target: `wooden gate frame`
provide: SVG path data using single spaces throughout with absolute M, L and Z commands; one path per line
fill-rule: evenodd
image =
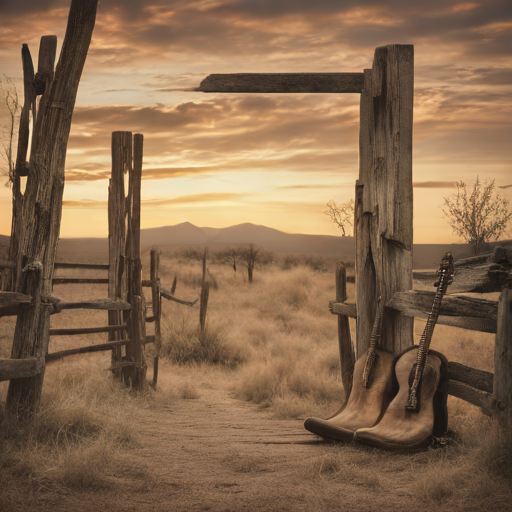
M 412 289 L 413 203 L 412 178 L 413 83 L 414 79 L 414 46 L 394 44 L 376 48 L 372 68 L 361 73 L 213 74 L 204 79 L 196 90 L 204 92 L 251 93 L 360 93 L 360 139 L 359 178 L 356 185 L 355 222 L 357 297 L 357 328 L 356 356 L 360 357 L 367 349 L 376 309 L 376 299 L 379 294 L 386 303 L 395 293 Z M 383 324 L 382 344 L 385 350 L 397 354 L 413 344 L 413 319 L 393 312 L 386 315 Z
M 382 349 L 396 355 L 413 345 L 413 316 L 425 316 L 425 302 L 432 304 L 432 297 L 422 296 L 412 289 L 413 209 L 412 156 L 414 68 L 414 46 L 393 44 L 375 49 L 372 68 L 359 73 L 219 74 L 210 75 L 202 81 L 196 91 L 239 93 L 360 93 L 359 177 L 355 187 L 356 304 L 346 304 L 346 273 L 342 264 L 336 268 L 336 300 L 330 303 L 331 311 L 339 315 L 338 328 L 343 385 L 347 396 L 351 389 L 354 360 L 367 352 L 379 295 L 386 305 L 381 342 Z M 475 291 L 488 290 L 489 284 L 504 287 L 499 301 L 472 301 L 465 297 L 458 297 L 446 302 L 444 323 L 466 327 L 464 319 L 476 320 L 472 329 L 496 333 L 494 374 L 451 362 L 449 393 L 479 406 L 484 412 L 498 416 L 510 438 L 512 427 L 512 285 L 510 281 L 510 260 L 497 270 L 494 256 L 478 268 L 478 279 L 466 279 L 476 271 L 471 262 L 459 270 Z M 349 315 L 357 319 L 356 350 L 354 355 L 348 322 Z M 489 319 L 485 312 L 495 314 Z M 497 281 L 495 272 L 502 273 Z M 480 307 L 484 312 L 474 313 Z

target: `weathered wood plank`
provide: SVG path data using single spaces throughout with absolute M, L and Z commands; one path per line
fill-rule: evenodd
M 332 314 L 345 315 L 352 318 L 357 318 L 357 311 L 356 304 L 352 303 L 342 302 L 342 303 L 335 301 L 329 301 L 329 308 Z
M 0 359 L 0 381 L 5 381 L 18 378 L 23 378 L 32 377 L 40 373 L 44 367 L 44 359 L 32 357 L 34 358 L 16 359 Z
M 127 324 L 117 326 L 113 325 L 99 327 L 83 328 L 76 328 L 50 329 L 50 336 L 69 335 L 77 335 L 98 333 L 109 332 L 113 332 L 122 331 L 127 329 Z
M 15 268 L 16 264 L 12 261 L 0 260 L 0 269 L 5 268 Z
M 153 377 L 151 385 L 156 389 L 158 377 L 159 363 L 159 357 L 161 349 L 161 295 L 160 272 L 160 254 L 158 247 L 154 246 L 151 251 L 150 256 L 150 270 L 152 289 L 152 306 L 153 314 L 151 320 L 155 322 L 154 332 L 155 340 L 155 355 L 153 363 Z M 147 317 L 146 322 L 149 320 Z
M 71 268 L 84 269 L 109 270 L 109 264 L 98 264 L 90 263 L 68 262 L 56 262 L 54 266 L 55 269 L 67 269 Z
M 0 294 L 0 317 L 9 316 L 16 316 L 18 313 L 20 304 L 28 304 L 32 302 L 32 297 L 22 294 L 15 292 L 5 292 L 1 291 Z
M 509 441 L 512 441 L 512 281 L 509 281 L 501 292 L 498 309 L 498 329 L 495 342 L 494 367 L 494 393 L 499 409 L 498 414 L 498 418 L 501 423 Z
M 445 297 L 437 323 L 445 325 L 483 332 L 497 333 L 497 302 L 471 298 L 460 296 L 462 297 Z M 427 318 L 432 304 L 434 293 L 414 290 L 397 293 L 386 306 L 397 310 L 410 317 Z M 330 300 L 329 307 L 331 313 L 345 315 L 356 319 L 357 305 L 353 303 L 339 303 Z M 425 294 L 425 297 L 416 297 L 415 294 Z M 428 296 L 432 293 L 432 299 Z M 478 310 L 481 305 L 482 309 Z
M 153 335 L 147 335 L 149 336 L 145 336 L 143 343 L 146 344 L 155 343 L 156 341 L 156 337 Z
M 46 355 L 46 363 L 61 359 L 68 356 L 81 354 L 111 350 L 115 346 L 122 346 L 130 343 L 130 340 L 117 340 L 112 342 L 108 342 L 103 344 L 94 345 L 72 349 L 64 350 L 49 354 Z
M 480 407 L 485 414 L 490 415 L 495 411 L 495 400 L 491 394 L 474 388 L 466 384 L 454 380 L 450 380 L 448 386 L 448 393 L 451 395 L 461 399 L 479 407 Z
M 376 300 L 379 295 L 386 304 L 396 292 L 412 289 L 413 196 L 412 191 L 412 143 L 414 50 L 412 45 L 390 45 L 376 49 L 372 70 L 365 73 L 364 89 L 361 95 L 360 162 L 356 211 L 356 302 L 360 305 L 358 309 L 357 357 L 363 355 L 367 350 L 376 309 Z M 398 355 L 413 343 L 413 319 L 393 310 L 387 310 L 382 326 L 381 349 Z
M 32 302 L 32 297 L 28 295 L 16 292 L 0 291 L 0 305 L 4 306 L 14 305 L 18 304 L 23 303 L 27 304 Z
M 161 297 L 162 297 L 168 300 L 174 301 L 178 303 L 192 307 L 193 306 L 197 303 L 199 299 L 194 300 L 196 301 L 189 302 L 179 299 L 175 297 L 166 289 L 162 287 L 161 288 Z
M 132 136 L 131 132 L 112 131 L 111 142 L 111 154 L 112 164 L 111 177 L 109 181 L 108 202 L 109 246 L 108 297 L 113 300 L 120 299 L 127 300 L 127 280 L 125 268 L 126 258 L 126 226 L 127 204 L 125 194 L 125 175 L 132 167 Z M 108 325 L 118 325 L 123 323 L 122 316 L 119 311 L 108 311 Z M 114 346 L 112 353 L 112 367 L 116 367 L 122 360 L 121 346 Z M 109 341 L 114 341 L 122 338 L 124 334 L 112 332 L 108 336 Z M 119 371 L 116 376 L 121 379 Z
M 43 95 L 47 90 L 48 85 L 54 80 L 54 72 L 57 43 L 57 36 L 53 35 L 41 36 L 38 59 L 38 70 L 34 78 L 35 95 Z
M 362 73 L 239 73 L 235 74 L 212 74 L 206 77 L 195 90 L 202 92 L 253 93 L 358 93 L 362 91 L 364 78 Z
M 58 310 L 84 309 L 95 310 L 120 311 L 121 310 L 130 310 L 131 306 L 128 302 L 121 300 L 109 300 L 100 299 L 96 300 L 75 302 L 56 302 L 55 307 Z
M 352 342 L 349 323 L 348 316 L 342 314 L 338 316 L 338 338 L 340 362 L 341 377 L 346 399 L 347 400 L 351 393 L 355 361 L 354 348 Z M 347 299 L 346 286 L 346 267 L 342 262 L 338 262 L 336 266 L 335 284 L 336 286 L 336 301 L 341 304 Z
M 52 282 L 54 285 L 77 284 L 109 284 L 109 278 L 53 278 Z
M 494 377 L 493 373 L 477 369 L 455 362 L 449 362 L 448 365 L 449 379 L 463 383 L 481 391 L 484 391 L 491 394 L 493 393 L 493 379 Z
M 36 278 L 21 278 L 16 290 L 34 297 L 34 305 L 21 305 L 17 320 L 13 344 L 12 358 L 43 357 L 47 353 L 49 337 L 49 325 L 51 308 L 43 306 L 51 295 L 55 258 L 60 232 L 67 146 L 78 87 L 89 47 L 95 22 L 98 0 L 71 0 L 67 28 L 55 73 L 55 78 L 37 118 L 33 133 L 28 176 L 23 200 L 22 229 L 17 257 L 17 269 L 41 262 L 42 286 L 34 286 Z M 45 369 L 35 377 L 11 380 L 9 387 L 6 404 L 9 411 L 14 415 L 34 413 L 40 399 Z
M 497 321 L 498 302 L 463 296 L 445 296 L 441 305 L 440 311 L 440 315 L 447 316 L 459 316 L 484 318 Z M 413 290 L 409 290 L 404 292 L 398 292 L 387 302 L 386 306 L 400 311 L 404 314 L 411 316 L 427 317 L 431 310 L 433 301 L 435 296 L 435 292 Z
M 152 280 L 142 280 L 142 283 L 141 283 L 143 287 L 152 287 Z
M 512 274 L 508 265 L 504 265 L 491 262 L 486 263 L 471 265 L 470 264 L 456 267 L 454 272 L 453 283 L 450 287 L 451 292 L 465 292 L 488 293 L 500 291 L 502 287 L 511 276 Z M 433 283 L 436 279 L 436 272 L 414 272 L 413 277 L 416 280 L 428 283 Z
M 142 265 L 140 257 L 140 223 L 141 201 L 141 185 L 143 154 L 143 134 L 135 134 L 133 138 L 133 165 L 129 172 L 129 192 L 127 197 L 128 211 L 127 224 L 129 228 L 127 235 L 126 250 L 128 285 L 128 300 L 132 306 L 132 313 L 128 321 L 128 330 L 131 343 L 126 346 L 126 360 L 134 363 L 134 365 L 124 367 L 122 371 L 124 383 L 139 391 L 143 391 L 145 387 L 147 366 L 144 345 L 144 341 L 146 334 L 146 308 L 145 299 L 142 293 Z

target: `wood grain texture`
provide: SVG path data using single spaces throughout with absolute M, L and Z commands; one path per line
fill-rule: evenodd
M 477 298 L 462 296 L 444 296 L 440 309 L 440 315 L 449 316 L 457 316 L 485 318 L 497 322 L 498 302 Z M 431 310 L 433 301 L 435 296 L 435 292 L 412 290 L 396 293 L 386 304 L 387 307 L 396 309 L 409 316 L 427 317 Z
M 5 381 L 18 378 L 23 378 L 32 377 L 40 373 L 44 365 L 44 360 L 40 358 L 26 358 L 24 359 L 0 359 L 0 381 Z
M 50 329 L 50 336 L 69 335 L 77 335 L 97 333 L 122 331 L 127 329 L 127 324 L 117 326 L 113 325 L 96 327 L 86 328 L 72 328 L 54 329 Z
M 329 308 L 332 314 L 344 315 L 353 318 L 357 318 L 357 308 L 355 303 L 345 303 L 347 302 L 340 303 L 336 301 L 329 301 Z
M 32 297 L 21 293 L 14 292 L 0 291 L 0 305 L 15 305 L 23 303 L 28 304 L 32 302 Z
M 126 204 L 124 176 L 131 169 L 132 139 L 132 132 L 112 131 L 111 144 L 112 172 L 109 183 L 108 198 L 109 253 L 108 290 L 108 298 L 114 301 L 121 299 L 127 301 L 127 281 L 125 268 L 126 258 Z M 119 311 L 109 310 L 108 317 L 108 325 L 121 325 L 126 320 Z M 111 362 L 113 367 L 117 367 L 122 361 L 121 345 L 113 345 Z M 110 342 L 129 337 L 127 333 L 110 332 L 108 338 Z M 121 378 L 120 372 L 115 373 L 116 377 Z
M 115 346 L 122 346 L 128 344 L 131 340 L 118 340 L 111 342 L 72 349 L 64 350 L 53 353 L 47 354 L 46 359 L 47 363 L 73 355 L 111 350 Z
M 22 294 L 14 292 L 8 292 L 0 291 L 0 317 L 9 316 L 17 316 L 19 309 L 19 304 L 30 304 L 32 301 L 32 297 Z
M 494 362 L 494 394 L 499 406 L 499 411 L 498 416 L 503 425 L 509 439 L 512 439 L 512 283 L 510 280 L 502 291 L 500 297 L 498 309 L 498 330 L 496 336 Z
M 499 292 L 503 286 L 511 276 L 511 271 L 510 266 L 491 262 L 468 264 L 456 266 L 453 279 L 453 283 L 450 287 L 450 292 L 467 292 L 484 293 Z M 435 272 L 414 272 L 414 279 L 423 282 L 433 282 L 437 279 Z
M 359 198 L 356 193 L 356 268 L 358 316 L 357 357 L 363 355 L 367 350 L 376 309 L 376 298 L 380 295 L 386 304 L 395 293 L 412 289 L 412 243 L 413 239 L 412 216 L 412 142 L 414 53 L 412 45 L 389 45 L 376 49 L 372 70 L 365 72 L 364 86 L 361 96 L 360 141 Z M 382 350 L 397 354 L 413 344 L 413 319 L 393 310 L 387 310 L 383 320 L 381 346 Z
M 150 268 L 152 300 L 153 319 L 155 324 L 154 328 L 155 346 L 155 354 L 153 368 L 153 378 L 151 384 L 153 388 L 156 388 L 158 377 L 159 361 L 159 357 L 161 349 L 161 299 L 160 268 L 160 253 L 157 247 L 152 247 L 150 255 Z M 146 323 L 148 320 L 146 317 Z
M 250 93 L 360 93 L 363 86 L 363 73 L 238 73 L 236 74 L 211 74 L 202 81 L 196 91 L 205 92 Z
M 351 391 L 354 372 L 355 358 L 348 317 L 348 315 L 338 314 L 338 340 L 340 360 L 340 366 L 342 383 L 344 388 L 345 397 L 349 398 Z M 346 286 L 346 267 L 342 262 L 338 262 L 336 266 L 335 282 L 336 290 L 336 301 L 341 304 L 347 299 Z
M 52 282 L 54 285 L 77 284 L 109 284 L 109 278 L 53 278 Z
M 477 369 L 455 362 L 449 362 L 448 365 L 449 379 L 457 381 L 470 386 L 481 391 L 493 394 L 493 373 Z
M 28 176 L 23 200 L 22 227 L 17 258 L 17 272 L 37 262 L 41 266 L 39 274 L 40 285 L 36 285 L 35 276 L 22 278 L 16 291 L 34 296 L 34 304 L 20 307 L 14 336 L 12 358 L 44 357 L 47 352 L 49 337 L 49 323 L 51 308 L 44 306 L 51 296 L 54 265 L 60 232 L 66 154 L 72 116 L 79 84 L 94 28 L 98 0 L 72 0 L 64 39 L 53 82 L 37 118 L 32 138 Z M 32 414 L 39 403 L 44 375 L 44 370 L 36 376 L 23 379 L 16 379 L 10 382 L 7 398 L 7 408 L 14 414 Z
M 186 305 L 191 307 L 195 305 L 198 301 L 199 299 L 194 300 L 196 301 L 185 301 L 177 298 L 173 296 L 171 292 L 166 289 L 162 287 L 161 288 L 161 297 L 165 298 L 165 299 L 180 303 L 181 304 Z
M 466 384 L 452 380 L 450 380 L 448 386 L 448 393 L 451 395 L 477 406 L 480 407 L 485 414 L 490 415 L 495 411 L 495 401 L 491 394 L 474 388 Z
M 54 266 L 55 269 L 68 269 L 72 268 L 77 269 L 88 269 L 105 270 L 109 270 L 109 263 L 103 264 L 84 263 L 76 262 L 56 262 Z
M 58 311 L 62 310 L 77 309 L 104 310 L 110 311 L 129 310 L 131 309 L 131 305 L 128 302 L 120 300 L 109 300 L 100 299 L 96 300 L 73 302 L 56 302 L 55 307 Z

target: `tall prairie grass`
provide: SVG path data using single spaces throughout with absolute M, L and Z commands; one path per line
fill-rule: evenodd
M 344 401 L 339 366 L 336 319 L 328 310 L 328 304 L 335 296 L 334 272 L 324 272 L 320 264 L 316 270 L 310 265 L 284 258 L 256 272 L 251 286 L 242 273 L 227 266 L 210 264 L 210 272 L 216 276 L 218 288 L 210 294 L 208 330 L 211 335 L 210 342 L 217 347 L 211 354 L 222 352 L 222 359 L 217 354 L 210 360 L 202 356 L 195 358 L 192 349 L 186 358 L 181 356 L 184 344 L 179 333 L 187 331 L 189 340 L 197 338 L 198 309 L 165 304 L 165 326 L 162 337 L 166 352 L 174 362 L 190 364 L 218 364 L 230 371 L 229 386 L 234 395 L 267 408 L 278 418 L 326 417 L 338 410 Z M 512 464 L 511 449 L 495 424 L 475 407 L 449 396 L 449 430 L 446 447 L 412 455 L 399 455 L 400 466 L 409 465 L 411 477 L 402 483 L 407 492 L 419 497 L 433 509 L 505 510 L 511 500 Z M 397 485 L 391 475 L 377 474 L 375 464 L 384 464 L 393 471 L 396 455 L 364 448 L 342 447 L 316 459 L 311 468 L 312 474 L 322 478 L 342 478 L 355 484 L 377 489 Z M 492 372 L 494 353 L 494 335 L 437 325 L 431 347 L 445 354 L 450 360 Z M 199 272 L 198 263 L 166 258 L 163 263 L 163 281 L 172 276 Z M 177 295 L 189 299 L 199 292 L 197 288 L 186 286 L 186 280 L 182 280 L 182 288 L 178 287 Z M 425 320 L 416 320 L 414 337 L 417 344 L 425 326 Z M 348 301 L 355 301 L 355 286 L 348 283 Z M 351 319 L 351 335 L 355 340 L 355 325 Z M 373 462 L 369 466 L 364 463 L 363 458 Z
M 217 284 L 211 287 L 205 333 L 199 330 L 199 306 L 188 307 L 169 301 L 163 301 L 162 357 L 169 359 L 162 367 L 172 371 L 160 374 L 157 400 L 196 400 L 211 386 L 223 387 L 238 398 L 256 403 L 277 418 L 328 417 L 344 403 L 339 364 L 336 316 L 329 313 L 328 304 L 335 297 L 334 260 L 274 255 L 273 261 L 255 268 L 253 283 L 249 283 L 243 265 L 235 272 L 232 266 L 220 260 L 208 262 L 208 279 Z M 23 477 L 41 487 L 97 488 L 115 483 L 121 475 L 143 481 L 148 476 L 144 468 L 130 469 L 126 464 L 127 447 L 138 442 L 134 426 L 129 420 L 131 408 L 139 408 L 147 403 L 114 384 L 105 369 L 109 366 L 108 357 L 79 356 L 47 370 L 41 411 L 30 426 L 11 423 L 1 411 L 0 470 L 6 478 Z M 449 401 L 450 432 L 447 447 L 412 455 L 400 455 L 350 446 L 336 447 L 315 459 L 306 470 L 308 478 L 342 478 L 354 484 L 376 489 L 396 486 L 395 476 L 406 467 L 410 477 L 400 481 L 406 492 L 418 496 L 433 509 L 442 508 L 484 510 L 482 503 L 488 503 L 497 510 L 512 499 L 510 488 L 512 460 L 509 447 L 494 424 L 475 407 L 450 396 Z M 474 332 L 438 325 L 431 346 L 453 360 L 492 372 L 494 335 Z M 189 301 L 198 299 L 202 276 L 200 253 L 161 256 L 161 284 L 169 290 L 175 275 L 177 279 L 176 297 Z M 9 357 L 15 319 L 2 319 L 0 331 L 0 357 Z M 76 326 L 103 325 L 105 320 L 103 312 L 73 317 Z M 79 342 L 69 337 L 61 337 L 53 342 L 52 351 L 69 348 Z M 55 327 L 70 326 L 71 317 L 63 313 L 51 319 Z M 73 289 L 63 287 L 54 294 L 66 300 L 72 298 Z M 417 319 L 414 336 L 417 343 L 426 323 Z M 348 283 L 348 301 L 355 301 L 355 285 Z M 390 475 L 376 472 L 376 466 L 390 469 Z M 101 297 L 100 288 L 91 290 L 91 298 Z M 0 386 L 0 403 L 5 397 L 5 387 Z M 355 340 L 355 322 L 351 321 L 351 334 Z M 101 342 L 92 336 L 84 344 Z

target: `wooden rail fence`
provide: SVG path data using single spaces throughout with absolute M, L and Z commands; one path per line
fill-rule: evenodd
M 487 415 L 496 415 L 509 421 L 512 396 L 512 314 L 512 281 L 502 288 L 499 283 L 485 284 L 486 289 L 501 292 L 499 301 L 494 301 L 464 296 L 444 296 L 437 323 L 482 332 L 495 333 L 495 367 L 493 373 L 473 368 L 451 360 L 448 364 L 449 378 L 448 393 L 477 406 Z M 403 292 L 399 292 L 392 296 L 385 305 L 387 314 L 391 310 L 411 318 L 427 318 L 436 292 L 410 290 Z M 342 363 L 342 371 L 352 376 L 354 364 L 351 357 L 352 343 L 349 330 L 343 329 L 339 333 L 340 356 Z M 336 300 L 328 302 L 330 311 L 338 316 L 338 321 L 348 322 L 348 318 L 357 318 L 357 303 L 346 303 L 346 293 Z M 339 264 L 336 274 L 336 290 L 346 290 L 346 276 L 343 264 Z M 481 283 L 481 276 L 476 273 L 473 278 L 468 274 L 465 278 L 469 288 L 473 288 L 473 282 Z M 343 383 L 347 396 L 350 391 L 344 378 Z M 494 257 L 487 254 L 487 259 Z

